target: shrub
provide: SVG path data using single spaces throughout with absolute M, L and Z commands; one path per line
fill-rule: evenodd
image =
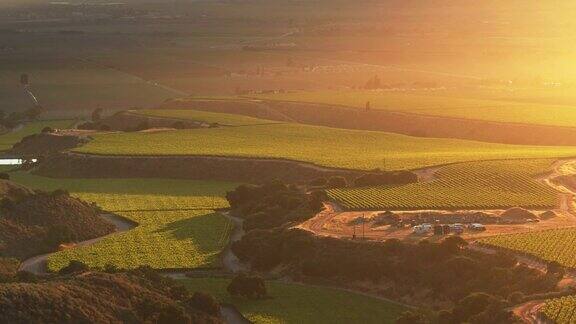
M 148 120 L 145 120 L 141 122 L 134 128 L 134 131 L 141 131 L 146 130 L 151 128 L 150 124 Z
M 341 176 L 335 176 L 330 178 L 329 179 L 327 185 L 330 188 L 343 188 L 347 186 L 347 182 L 345 178 Z
M 190 298 L 189 303 L 192 307 L 205 312 L 209 314 L 217 316 L 220 312 L 220 305 L 211 295 L 201 292 L 197 292 Z
M 326 186 L 327 182 L 328 181 L 324 178 L 320 177 L 321 178 L 317 178 L 309 182 L 309 185 L 312 186 Z
M 67 266 L 63 268 L 59 271 L 59 274 L 63 275 L 80 273 L 85 272 L 89 270 L 89 267 L 81 261 L 73 260 L 69 262 L 68 266 Z
M 41 132 L 44 133 L 52 133 L 56 131 L 51 127 L 47 126 L 48 127 L 44 127 Z
M 249 276 L 245 274 L 240 274 L 233 278 L 233 279 L 229 285 L 228 284 L 227 291 L 233 296 L 239 296 L 251 299 L 259 299 L 263 298 L 267 296 L 267 292 L 264 280 L 262 278 L 255 276 Z
M 46 245 L 47 245 L 51 248 L 55 248 L 59 246 L 59 245 L 63 243 L 67 243 L 75 241 L 76 237 L 75 233 L 68 227 L 64 225 L 57 225 L 51 227 L 48 231 L 46 237 L 44 241 Z
M 110 126 L 106 124 L 103 124 L 99 127 L 101 131 L 110 131 L 111 129 L 111 127 Z
M 514 305 L 522 303 L 525 297 L 525 295 L 521 292 L 517 291 L 512 293 L 508 296 L 508 302 L 512 305 Z
M 186 127 L 186 125 L 181 121 L 177 121 L 172 124 L 172 128 L 179 129 L 185 129 Z
M 10 180 L 10 175 L 8 173 L 4 172 L 0 172 L 0 179 L 5 180 Z

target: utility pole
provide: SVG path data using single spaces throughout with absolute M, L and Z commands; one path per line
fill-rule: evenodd
M 362 239 L 365 240 L 365 215 L 363 212 L 362 217 Z

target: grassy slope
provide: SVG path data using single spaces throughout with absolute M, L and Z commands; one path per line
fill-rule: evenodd
M 534 175 L 542 173 L 550 167 L 552 160 L 512 160 L 508 161 L 487 161 L 456 164 L 443 167 L 437 172 L 438 179 L 430 182 L 410 184 L 399 186 L 389 186 L 335 189 L 329 191 L 329 196 L 341 202 L 347 209 L 364 209 L 368 210 L 389 209 L 402 210 L 406 209 L 483 208 L 504 208 L 516 206 L 538 208 L 555 207 L 558 202 L 558 193 L 548 186 L 538 182 L 534 179 Z
M 275 124 L 229 128 L 225 127 L 219 128 L 173 131 L 157 133 L 127 133 L 94 135 L 95 140 L 86 145 L 74 150 L 78 152 L 111 155 L 210 155 L 275 158 L 283 158 L 315 163 L 324 166 L 357 169 L 410 169 L 449 163 L 479 160 L 521 158 L 544 158 L 576 155 L 576 147 L 540 147 L 494 144 L 471 141 L 448 139 L 420 138 L 381 132 L 348 130 L 293 124 Z
M 317 92 L 298 92 L 268 95 L 259 95 L 258 98 L 263 99 L 294 101 L 327 104 L 342 105 L 364 109 L 367 101 L 370 101 L 372 109 L 389 110 L 436 116 L 506 122 L 573 127 L 576 120 L 576 110 L 574 106 L 536 103 L 527 103 L 506 101 L 502 100 L 474 99 L 420 94 L 370 91 L 319 91 Z
M 227 207 L 227 203 L 223 196 L 225 192 L 235 187 L 233 183 L 175 180 L 152 179 L 54 179 L 36 176 L 24 173 L 13 173 L 12 179 L 27 186 L 49 190 L 66 187 L 74 196 L 96 203 L 107 211 L 113 211 L 120 215 L 140 224 L 136 229 L 111 236 L 91 246 L 64 251 L 57 254 L 49 259 L 49 269 L 57 270 L 66 265 L 71 260 L 81 260 L 94 267 L 104 267 L 107 263 L 122 268 L 132 268 L 142 265 L 149 265 L 155 268 L 189 268 L 218 265 L 218 254 L 227 242 L 229 232 L 231 225 L 225 217 L 211 210 L 215 208 Z
M 246 116 L 231 114 L 217 113 L 193 110 L 161 109 L 147 109 L 143 110 L 135 110 L 130 112 L 137 114 L 155 117 L 161 117 L 178 119 L 199 121 L 207 123 L 217 123 L 222 125 L 235 126 L 249 125 L 266 124 L 274 123 L 273 121 L 265 120 Z
M 225 289 L 230 279 L 198 278 L 182 280 L 184 284 L 192 290 L 208 292 L 222 302 L 234 304 L 244 316 L 256 323 L 393 323 L 395 319 L 404 309 L 400 306 L 373 298 L 352 293 L 326 288 L 305 286 L 276 282 L 267 282 L 268 292 L 272 298 L 258 301 L 253 301 L 229 296 Z
M 47 126 L 57 129 L 68 128 L 73 125 L 74 121 L 70 120 L 47 120 L 45 121 L 39 121 L 31 122 L 26 124 L 20 129 L 0 136 L 0 151 L 5 151 L 11 149 L 13 145 L 20 141 L 24 137 L 34 134 L 40 133 L 43 128 Z

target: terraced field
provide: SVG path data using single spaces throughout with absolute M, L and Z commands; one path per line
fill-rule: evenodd
M 105 210 L 113 212 L 140 224 L 135 229 L 108 237 L 91 246 L 81 247 L 60 252 L 51 257 L 48 261 L 49 270 L 56 271 L 65 266 L 72 260 L 80 260 L 93 267 L 103 267 L 109 263 L 123 269 L 147 265 L 159 269 L 173 269 L 218 266 L 218 254 L 227 243 L 231 225 L 225 217 L 213 211 L 214 208 L 227 207 L 227 202 L 223 197 L 226 191 L 233 189 L 236 185 L 232 183 L 154 179 L 51 179 L 23 173 L 13 173 L 11 179 L 31 187 L 49 190 L 65 187 L 72 195 L 97 204 Z
M 368 101 L 372 109 L 387 110 L 443 117 L 471 119 L 504 122 L 573 127 L 576 120 L 576 110 L 574 106 L 569 105 L 547 104 L 534 102 L 516 102 L 503 100 L 466 98 L 407 92 L 379 91 L 319 91 L 315 92 L 296 92 L 255 96 L 260 99 L 303 102 L 346 106 L 364 109 Z
M 57 129 L 64 129 L 69 128 L 73 125 L 75 121 L 71 120 L 48 120 L 44 121 L 38 121 L 27 123 L 23 127 L 19 129 L 0 136 L 0 151 L 5 151 L 11 149 L 13 145 L 20 141 L 23 138 L 29 135 L 40 133 L 43 128 L 48 126 Z
M 550 187 L 535 180 L 534 175 L 545 172 L 550 166 L 553 160 L 510 160 L 508 161 L 491 161 L 473 162 L 449 165 L 438 170 L 436 174 L 438 178 L 430 182 L 416 183 L 399 186 L 389 186 L 335 189 L 328 191 L 330 197 L 340 202 L 346 209 L 355 210 L 408 210 L 431 209 L 492 209 L 519 206 L 530 208 L 552 208 L 558 204 L 558 193 Z
M 144 110 L 134 110 L 129 112 L 136 114 L 154 117 L 170 118 L 177 119 L 199 121 L 211 124 L 215 123 L 228 126 L 241 126 L 247 125 L 270 124 L 276 122 L 245 116 L 232 114 L 218 113 L 203 111 L 192 110 L 188 109 L 184 110 L 172 109 L 146 109 Z
M 576 268 L 576 228 L 565 228 L 563 229 L 556 229 L 541 231 L 489 237 L 481 240 L 480 242 L 497 247 L 509 249 L 528 254 L 546 261 L 556 261 L 567 267 Z
M 221 302 L 234 304 L 243 315 L 256 324 L 281 323 L 394 323 L 395 319 L 406 309 L 396 304 L 357 294 L 332 289 L 275 282 L 267 282 L 268 293 L 272 298 L 261 300 L 250 300 L 242 298 L 232 298 L 225 290 L 231 279 L 202 278 L 182 280 L 182 283 L 193 291 L 199 291 L 208 292 Z
M 543 315 L 548 319 L 553 322 L 557 324 L 568 324 L 576 322 L 576 296 L 566 296 L 564 297 L 558 298 L 547 301 L 545 305 L 540 310 Z
M 76 152 L 106 155 L 206 155 L 287 159 L 313 163 L 322 166 L 366 170 L 378 168 L 388 170 L 411 169 L 457 162 L 497 159 L 524 158 L 546 158 L 576 155 L 576 147 L 544 147 L 494 144 L 462 140 L 413 137 L 383 132 L 349 130 L 293 124 L 265 125 L 186 130 L 152 133 L 120 133 L 94 135 L 95 139 L 86 145 L 75 149 Z

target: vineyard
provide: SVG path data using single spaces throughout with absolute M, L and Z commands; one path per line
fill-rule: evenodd
M 346 209 L 355 210 L 380 210 L 385 209 L 396 210 L 441 209 L 496 209 L 517 206 L 541 209 L 555 207 L 558 203 L 558 195 L 556 191 L 548 186 L 538 182 L 534 179 L 534 175 L 544 172 L 551 164 L 552 160 L 510 160 L 506 161 L 491 161 L 473 162 L 449 165 L 437 170 L 437 179 L 430 182 L 408 184 L 399 186 L 332 189 L 328 193 L 331 198 L 340 202 Z
M 554 299 L 547 301 L 545 305 L 540 309 L 541 314 L 542 314 L 548 319 L 552 321 L 557 324 L 568 324 L 576 322 L 576 296 L 567 296 L 563 297 Z
M 522 233 L 509 235 L 493 236 L 481 240 L 482 243 L 498 247 L 517 251 L 528 254 L 546 261 L 555 261 L 564 266 L 573 268 L 576 267 L 576 228 L 565 228 L 563 229 L 554 229 L 535 232 Z
M 323 166 L 342 168 L 371 170 L 376 168 L 392 170 L 421 168 L 427 166 L 470 161 L 519 158 L 546 158 L 572 156 L 576 155 L 576 147 L 550 147 L 495 144 L 453 139 L 423 138 L 373 131 L 359 131 L 293 124 L 269 124 L 249 126 L 209 128 L 151 133 L 119 133 L 94 135 L 94 140 L 83 146 L 73 150 L 77 152 L 105 155 L 204 155 L 287 159 L 313 163 Z
M 371 103 L 372 109 L 387 110 L 442 117 L 458 118 L 543 125 L 572 127 L 576 116 L 576 112 L 572 105 L 547 104 L 535 102 L 520 102 L 492 99 L 465 98 L 447 95 L 438 95 L 416 91 L 412 92 L 377 91 L 318 91 L 314 92 L 295 92 L 255 96 L 260 99 L 302 102 L 345 106 L 364 109 L 367 101 Z
M 237 184 L 220 182 L 160 179 L 55 179 L 36 176 L 25 173 L 12 173 L 12 179 L 33 188 L 48 190 L 65 188 L 74 196 L 96 204 L 105 210 L 113 212 L 139 224 L 135 229 L 110 236 L 93 245 L 62 251 L 51 257 L 48 262 L 49 269 L 55 271 L 65 266 L 72 260 L 80 260 L 91 266 L 101 268 L 108 264 L 123 268 L 134 268 L 140 265 L 147 265 L 160 269 L 186 268 L 218 266 L 218 254 L 227 243 L 231 227 L 231 222 L 219 213 L 215 213 L 212 209 L 227 207 L 227 202 L 224 197 L 225 192 L 234 188 Z
M 192 110 L 188 109 L 184 110 L 160 109 L 145 109 L 143 110 L 134 110 L 129 112 L 136 114 L 153 117 L 169 118 L 204 122 L 209 124 L 216 123 L 220 125 L 233 126 L 255 125 L 260 124 L 269 124 L 275 122 L 246 116 L 231 114 L 220 113 Z
M 109 264 L 122 269 L 131 269 L 142 265 L 146 265 L 156 269 L 185 269 L 218 265 L 218 255 L 227 243 L 232 226 L 230 221 L 220 214 L 209 211 L 197 210 L 193 211 L 159 211 L 123 212 L 117 214 L 140 224 L 136 228 L 126 232 L 110 236 L 93 245 L 65 250 L 57 253 L 50 257 L 48 261 L 48 270 L 57 271 L 66 266 L 72 260 L 80 260 L 92 268 L 103 268 Z

